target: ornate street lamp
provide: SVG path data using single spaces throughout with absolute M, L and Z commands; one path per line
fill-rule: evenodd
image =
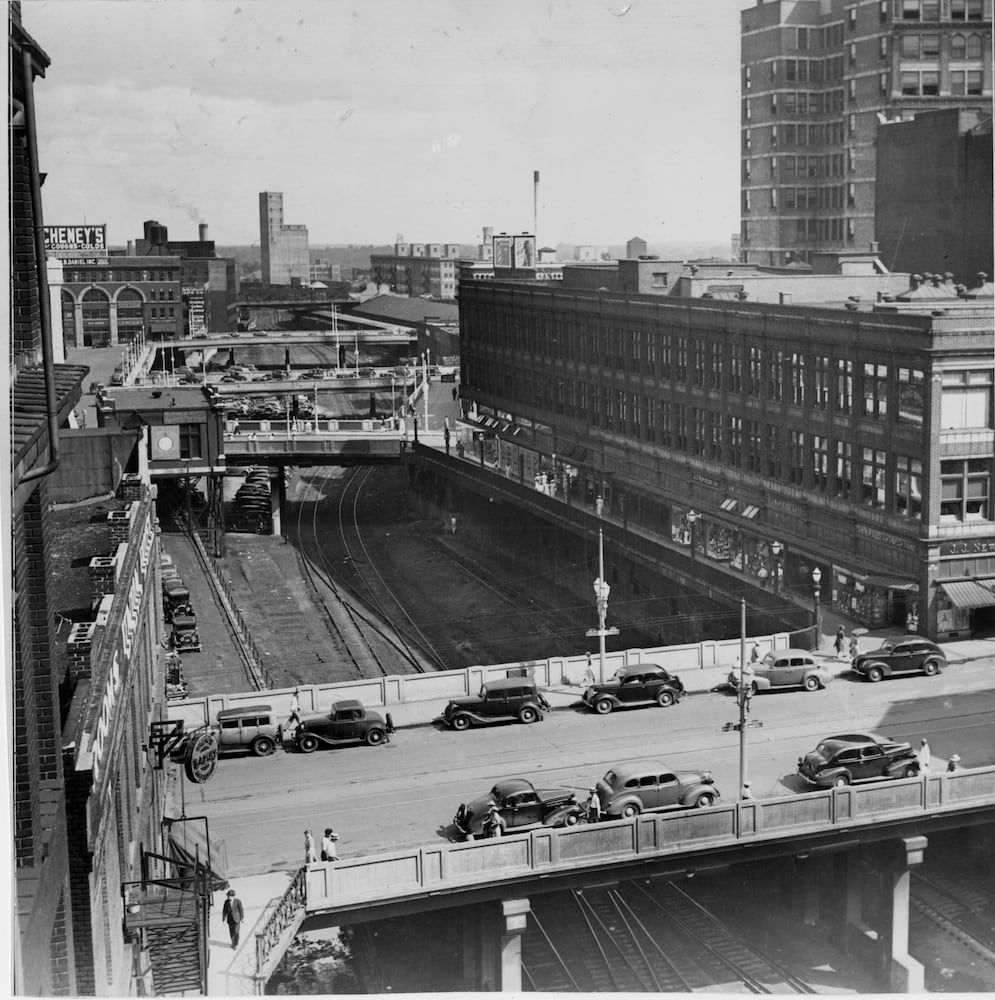
M 773 564 L 774 574 L 773 585 L 774 593 L 779 594 L 781 587 L 781 570 L 780 557 L 783 550 L 783 546 L 781 542 L 775 540 L 771 545 L 771 549 L 773 557 Z
M 821 649 L 822 637 L 822 628 L 820 602 L 821 591 L 820 584 L 822 576 L 821 571 L 817 566 L 812 570 L 812 579 L 814 587 L 815 650 Z
M 694 575 L 694 567 L 696 555 L 695 551 L 696 545 L 696 530 L 695 528 L 699 515 L 695 510 L 692 509 L 687 512 L 686 517 L 689 525 L 690 551 L 692 567 L 692 575 Z

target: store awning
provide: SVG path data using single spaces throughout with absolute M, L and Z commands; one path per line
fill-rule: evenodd
M 734 512 L 738 505 L 738 500 L 730 497 L 723 500 L 720 506 L 722 510 L 729 512 Z
M 918 590 L 917 582 L 906 579 L 887 576 L 880 576 L 872 575 L 864 578 L 862 582 L 866 585 L 897 590 L 909 591 Z
M 167 818 L 164 822 L 167 826 L 168 842 L 168 853 L 173 858 L 178 877 L 191 877 L 198 867 L 208 873 L 211 890 L 225 888 L 228 884 L 224 844 L 217 838 L 210 835 L 210 855 L 208 849 L 206 825 L 197 818 L 171 820 Z
M 940 588 L 954 606 L 968 608 L 995 606 L 995 578 L 978 581 L 967 581 L 949 582 L 940 584 Z

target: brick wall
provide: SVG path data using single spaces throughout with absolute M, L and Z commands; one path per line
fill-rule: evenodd
M 78 992 L 83 995 L 94 995 L 94 989 L 92 908 L 90 872 L 92 868 L 89 839 L 87 807 L 92 789 L 92 771 L 77 772 L 74 767 L 74 750 L 67 753 L 66 767 L 67 777 L 66 787 L 67 843 L 71 875 L 71 892 L 70 905 L 73 928 L 74 960 Z
M 25 128 L 10 128 L 10 224 L 11 276 L 10 280 L 12 325 L 11 329 L 13 361 L 17 370 L 40 363 L 40 338 L 39 286 L 33 242 L 33 223 Z M 15 75 L 20 73 L 20 61 L 12 56 L 12 67 Z

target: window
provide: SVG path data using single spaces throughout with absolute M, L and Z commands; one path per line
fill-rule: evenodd
M 776 210 L 778 205 L 777 196 L 777 188 L 770 188 L 770 204 L 772 210 Z
M 848 9 L 848 26 L 851 31 L 855 29 L 857 24 L 857 10 L 855 6 Z
M 776 425 L 768 424 L 766 428 L 765 441 L 765 447 L 767 470 L 767 476 L 778 481 L 781 477 L 782 472 L 781 441 L 780 428 Z
M 831 379 L 830 378 L 830 359 L 824 356 L 817 356 L 814 360 L 814 381 L 813 385 L 814 395 L 814 407 L 820 410 L 826 410 L 829 404 Z
M 748 394 L 759 398 L 762 393 L 762 349 L 754 347 L 750 347 L 749 352 Z
M 776 147 L 778 144 L 778 130 L 777 125 L 772 125 L 770 135 L 770 143 L 771 147 Z
M 744 70 L 743 86 L 745 91 L 750 91 L 752 84 L 752 76 L 751 67 L 747 66 Z
M 805 357 L 798 353 L 793 353 L 790 358 L 791 376 L 791 401 L 797 405 L 804 405 L 805 399 Z
M 953 34 L 950 39 L 950 55 L 952 59 L 962 59 L 966 57 L 966 39 L 964 35 L 958 34 Z
M 967 0 L 967 20 L 983 20 L 983 5 L 982 0 Z
M 721 342 L 716 341 L 709 344 L 709 367 L 708 388 L 719 390 L 722 388 L 722 371 L 723 367 L 722 346 Z
M 980 71 L 968 71 L 967 76 L 967 95 L 978 96 L 982 95 L 982 72 Z
M 916 34 L 906 34 L 901 37 L 901 55 L 903 58 L 918 59 L 920 54 L 920 36 Z
M 712 460 L 719 461 L 722 459 L 722 431 L 721 418 L 720 414 L 709 412 L 707 415 L 707 457 Z
M 809 47 L 809 28 L 798 28 L 797 30 L 796 47 L 798 51 L 807 51 Z
M 779 402 L 783 400 L 784 358 L 784 352 L 777 350 L 771 350 L 768 354 L 767 375 L 768 397 L 772 400 Z
M 981 35 L 973 34 L 968 37 L 966 54 L 968 59 L 978 59 L 982 58 L 983 44 Z
M 941 521 L 991 520 L 990 500 L 991 492 L 991 459 L 968 459 L 941 462 Z
M 881 36 L 879 40 L 879 59 L 885 59 L 888 57 L 888 40 L 887 36 Z
M 743 350 L 741 346 L 737 344 L 732 344 L 730 348 L 729 383 L 728 387 L 730 391 L 738 393 L 743 393 Z
M 939 72 L 928 71 L 930 72 L 923 72 L 921 76 L 921 91 L 924 96 L 939 96 Z
M 920 20 L 920 0 L 900 0 L 901 6 L 901 18 L 904 20 Z
M 697 408 L 693 410 L 692 419 L 693 424 L 691 446 L 692 444 L 692 453 L 700 456 L 704 454 L 706 437 L 705 422 L 705 411 Z
M 982 370 L 951 372 L 944 373 L 942 377 L 941 420 L 941 429 L 992 428 L 992 406 L 993 372 L 989 369 Z
M 829 462 L 828 439 L 824 436 L 812 435 L 812 484 L 817 491 L 823 493 L 827 491 L 829 480 Z
M 896 454 L 895 463 L 895 482 L 894 511 L 897 515 L 917 520 L 921 519 L 922 507 L 921 487 L 922 477 L 922 460 Z
M 701 341 L 697 340 L 693 342 L 692 350 L 693 382 L 695 386 L 704 387 L 706 380 L 706 353 L 707 345 Z
M 863 395 L 864 399 L 863 416 L 882 417 L 887 415 L 888 366 L 865 363 L 863 367 Z
M 897 418 L 899 423 L 910 424 L 919 427 L 923 427 L 924 407 L 924 375 L 922 370 L 898 368 L 898 409 Z
M 836 445 L 835 472 L 835 495 L 844 499 L 849 499 L 852 494 L 852 444 L 837 441 Z
M 954 20 L 966 20 L 966 0 L 950 0 L 950 17 Z
M 838 413 L 849 414 L 852 410 L 852 382 L 853 362 L 846 360 L 837 360 L 836 399 L 835 408 Z
M 751 193 L 748 189 L 743 192 L 742 201 L 742 207 L 744 212 L 751 212 Z
M 885 504 L 886 453 L 882 450 L 862 448 L 861 475 L 861 494 L 860 501 L 863 505 L 878 509 L 883 508 Z
M 901 93 L 906 96 L 914 96 L 919 94 L 919 74 L 915 72 L 902 71 L 901 76 Z
M 804 481 L 805 447 L 805 432 L 791 430 L 789 444 L 789 479 L 791 483 L 802 485 Z
M 785 209 L 796 209 L 796 194 L 794 188 L 786 188 L 784 191 L 784 205 Z
M 923 58 L 934 58 L 938 56 L 940 51 L 940 39 L 938 34 L 924 34 L 921 39 L 921 54 Z
M 950 75 L 950 91 L 952 96 L 964 96 L 966 93 L 966 75 L 965 71 L 952 71 Z
M 668 285 L 668 272 L 653 272 L 651 276 L 652 278 L 652 286 L 658 288 L 666 288 Z
M 727 460 L 732 467 L 740 467 L 742 458 L 743 419 L 738 417 L 728 416 L 726 428 L 727 434 Z
M 889 73 L 881 73 L 879 77 L 879 89 L 881 96 L 888 96 L 889 92 Z
M 201 428 L 199 424 L 184 424 L 179 427 L 180 458 L 197 458 L 202 457 L 201 446 Z
M 857 63 L 857 46 L 855 43 L 851 43 L 848 48 L 849 62 L 850 66 L 855 66 Z
M 761 429 L 761 425 L 758 421 L 747 420 L 747 467 L 749 471 L 758 473 L 762 472 Z

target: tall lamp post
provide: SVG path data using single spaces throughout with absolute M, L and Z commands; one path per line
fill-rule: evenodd
M 687 512 L 686 516 L 689 526 L 690 554 L 692 567 L 692 577 L 694 574 L 694 567 L 696 555 L 695 551 L 696 535 L 696 525 L 699 515 L 695 510 L 692 509 Z
M 595 630 L 587 630 L 585 634 L 590 637 L 597 636 L 599 640 L 599 682 L 603 683 L 605 679 L 605 668 L 606 650 L 605 639 L 607 635 L 619 635 L 619 628 L 606 628 L 606 620 L 608 600 L 611 588 L 604 578 L 603 541 L 603 531 L 599 528 L 599 576 L 594 582 L 594 589 L 598 614 L 599 627 Z
M 822 576 L 821 571 L 817 566 L 812 570 L 812 579 L 814 587 L 814 620 L 815 628 L 815 650 L 821 649 L 822 637 L 822 629 L 820 599 L 821 593 L 820 584 Z
M 746 662 L 746 599 L 741 597 L 740 632 L 740 662 L 736 693 L 738 708 L 738 722 L 728 722 L 723 727 L 723 731 L 736 730 L 739 735 L 739 799 L 744 800 L 752 798 L 748 783 L 747 748 L 747 729 L 751 727 L 760 727 L 764 724 L 759 720 L 747 721 L 754 690 L 754 671 L 752 665 Z
M 779 594 L 781 587 L 781 567 L 780 558 L 783 550 L 783 546 L 781 542 L 775 540 L 771 545 L 771 550 L 773 557 L 773 570 L 774 574 L 773 585 L 773 590 L 775 594 Z

